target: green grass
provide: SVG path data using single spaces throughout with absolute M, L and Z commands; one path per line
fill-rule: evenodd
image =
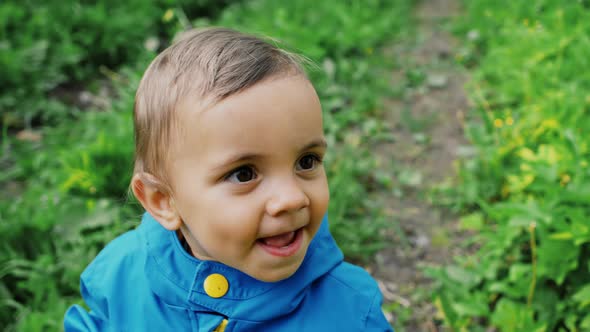
M 154 54 L 142 46 L 148 36 L 142 36 L 140 48 L 134 48 L 134 56 L 120 59 L 113 71 L 103 66 L 101 56 L 94 54 L 93 43 L 88 47 L 89 57 L 97 56 L 97 62 L 88 62 L 88 67 L 82 67 L 89 76 L 80 82 L 60 65 L 52 64 L 50 69 L 59 74 L 60 81 L 48 79 L 41 66 L 37 68 L 35 82 L 52 86 L 75 81 L 82 85 L 102 79 L 97 73 L 105 73 L 116 94 L 109 106 L 97 111 L 89 110 L 81 112 L 64 100 L 58 103 L 63 109 L 49 121 L 38 118 L 45 126 L 32 128 L 41 134 L 40 140 L 25 141 L 12 134 L 20 126 L 4 119 L 4 134 L 2 140 L 0 187 L 11 193 L 0 195 L 0 323 L 7 331 L 60 331 L 63 314 L 70 304 L 79 303 L 78 278 L 84 268 L 108 241 L 139 223 L 140 206 L 126 195 L 132 168 L 133 146 L 131 115 L 134 91 L 142 72 Z M 160 26 L 164 19 L 167 32 L 160 41 L 165 45 L 173 32 L 195 20 L 194 25 L 215 24 L 275 37 L 286 47 L 309 56 L 322 69 L 310 69 L 310 75 L 320 95 L 325 114 L 325 130 L 331 149 L 326 161 L 332 199 L 329 210 L 332 230 L 348 259 L 366 263 L 382 244 L 379 233 L 385 220 L 372 197 L 371 174 L 375 161 L 367 147 L 381 135 L 377 120 L 381 115 L 379 99 L 391 89 L 387 74 L 395 64 L 381 54 L 381 49 L 406 33 L 410 26 L 411 1 L 305 1 L 287 2 L 256 0 L 232 5 L 222 10 L 218 18 L 203 19 L 179 3 L 164 0 L 152 15 L 143 18 L 148 26 Z M 37 106 L 48 101 L 47 90 L 24 85 L 22 89 L 36 90 L 28 99 Z M 52 19 L 59 5 L 51 3 L 44 19 L 60 29 L 71 23 Z M 36 39 L 27 32 L 1 35 L 12 45 L 21 44 L 23 38 Z M 137 46 L 132 34 L 113 34 L 109 38 L 123 38 L 122 45 Z M 29 111 L 38 112 L 16 102 L 12 114 L 18 118 Z M 105 11 L 84 7 L 84 15 L 103 17 Z M 120 22 L 122 27 L 132 23 L 147 8 L 138 8 L 128 22 Z M 1 3 L 0 11 L 13 12 L 13 5 Z M 54 43 L 47 43 L 48 51 L 59 53 L 59 45 L 52 49 Z M 100 34 L 95 28 L 89 27 L 88 35 Z M 19 69 L 17 62 L 9 62 L 17 73 Z M 114 52 L 107 47 L 96 52 Z M 72 23 L 82 19 L 73 16 Z
M 475 105 L 466 130 L 468 137 L 476 149 L 475 157 L 462 160 L 458 185 L 442 192 L 455 208 L 463 212 L 462 227 L 477 234 L 466 243 L 477 253 L 466 257 L 457 257 L 455 264 L 431 271 L 439 286 L 434 298 L 448 326 L 457 331 L 484 331 L 491 326 L 503 331 L 585 331 L 590 329 L 590 229 L 588 221 L 590 214 L 590 174 L 589 170 L 590 88 L 590 13 L 587 2 L 538 1 L 534 2 L 474 0 L 465 2 L 466 14 L 457 21 L 457 32 L 466 38 L 457 59 L 471 69 L 470 96 Z
M 42 123 L 46 124 L 59 122 L 65 117 L 76 114 L 79 110 L 70 103 L 77 99 L 77 93 L 83 89 L 97 92 L 99 80 L 103 78 L 99 73 L 104 70 L 117 70 L 122 66 L 133 62 L 144 53 L 146 48 L 157 49 L 163 40 L 169 39 L 178 28 L 177 22 L 170 20 L 163 14 L 170 8 L 182 8 L 188 15 L 197 16 L 217 14 L 230 0 L 164 0 L 147 2 L 139 0 L 124 1 L 104 0 L 90 2 L 29 0 L 25 1 L 7 0 L 0 4 L 0 98 L 0 125 L 18 128 L 28 127 Z

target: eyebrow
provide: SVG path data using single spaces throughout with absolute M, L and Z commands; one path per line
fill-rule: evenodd
M 249 161 L 257 159 L 261 159 L 264 155 L 253 153 L 244 153 L 242 154 L 237 154 L 230 157 L 221 163 L 219 163 L 217 167 L 216 165 L 215 169 L 223 169 L 231 165 L 240 163 L 245 161 Z M 327 141 L 323 138 L 319 138 L 307 144 L 300 149 L 300 151 L 311 150 L 309 149 L 320 148 L 327 149 Z
M 327 143 L 325 139 L 323 138 L 319 138 L 321 139 L 317 139 L 304 146 L 301 150 L 302 151 L 315 148 L 322 148 L 326 149 L 327 147 Z

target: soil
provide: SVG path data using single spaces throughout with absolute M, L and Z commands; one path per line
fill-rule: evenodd
M 397 227 L 392 227 L 387 234 L 388 245 L 375 256 L 376 263 L 370 267 L 382 290 L 385 304 L 396 303 L 410 313 L 408 317 L 396 317 L 397 309 L 387 315 L 392 324 L 398 331 L 443 331 L 432 303 L 431 282 L 423 273 L 422 267 L 443 264 L 450 261 L 457 251 L 463 235 L 457 228 L 458 216 L 430 201 L 428 193 L 438 184 L 455 176 L 454 163 L 458 156 L 458 149 L 467 145 L 463 131 L 463 117 L 469 107 L 464 87 L 468 77 L 453 60 L 458 45 L 452 34 L 445 29 L 445 23 L 461 12 L 457 0 L 424 0 L 415 8 L 418 41 L 405 41 L 394 47 L 392 53 L 402 64 L 401 69 L 393 73 L 393 85 L 408 79 L 409 70 L 422 74 L 420 83 L 406 89 L 403 97 L 385 101 L 386 114 L 385 119 L 395 138 L 393 142 L 379 144 L 375 149 L 384 171 L 394 169 L 394 189 L 381 195 L 386 213 Z

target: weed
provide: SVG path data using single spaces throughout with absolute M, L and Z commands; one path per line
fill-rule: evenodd
M 478 117 L 468 123 L 467 134 L 476 149 L 474 155 L 462 160 L 458 185 L 444 193 L 455 207 L 471 214 L 463 218 L 463 226 L 478 232 L 471 241 L 480 249 L 473 256 L 457 258 L 456 264 L 429 271 L 439 284 L 435 300 L 448 325 L 455 330 L 483 331 L 490 327 L 503 331 L 589 331 L 588 297 L 590 286 L 590 229 L 587 222 L 590 210 L 588 159 L 590 155 L 587 132 L 590 127 L 588 94 L 590 82 L 587 54 L 590 50 L 590 14 L 582 2 L 541 1 L 535 3 L 477 0 L 466 2 L 467 14 L 459 21 L 457 31 L 468 38 L 457 59 L 473 69 L 473 78 L 470 90 Z

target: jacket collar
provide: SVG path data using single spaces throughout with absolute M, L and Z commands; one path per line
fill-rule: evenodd
M 247 319 L 251 321 L 263 321 L 287 314 L 297 307 L 309 289 L 309 285 L 343 261 L 343 255 L 329 232 L 327 218 L 325 217 L 316 235 L 312 241 L 302 264 L 295 274 L 284 280 L 272 283 L 257 280 L 240 271 L 218 262 L 198 260 L 187 253 L 182 246 L 175 232 L 166 230 L 146 212 L 138 229 L 147 251 L 145 272 L 153 292 L 164 302 L 170 305 L 188 308 L 197 311 L 214 312 L 236 319 Z M 205 292 L 203 286 L 205 278 L 214 273 L 219 273 L 228 280 L 229 288 L 226 294 L 220 298 L 211 298 Z M 258 310 L 263 306 L 265 310 Z

